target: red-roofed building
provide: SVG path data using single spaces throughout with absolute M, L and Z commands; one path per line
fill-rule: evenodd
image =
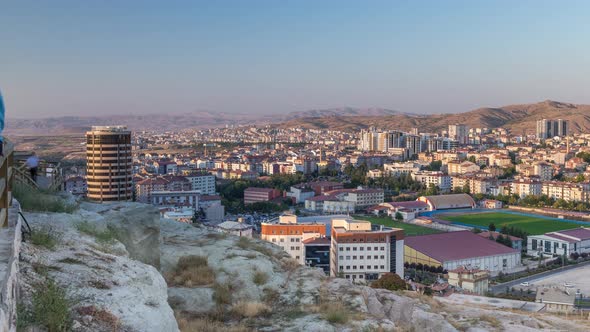
M 456 232 L 452 232 L 420 236 L 408 237 L 405 239 L 404 262 L 409 263 L 422 264 L 436 267 L 441 266 L 447 270 L 455 269 L 461 266 L 468 268 L 475 268 L 488 270 L 493 274 L 509 270 L 521 265 L 521 255 L 520 251 L 503 245 L 477 235 L 469 231 L 460 231 Z
M 270 188 L 266 188 L 250 187 L 245 189 L 244 194 L 244 204 L 250 204 L 258 202 L 268 202 L 280 197 L 281 197 L 281 191 L 276 189 Z

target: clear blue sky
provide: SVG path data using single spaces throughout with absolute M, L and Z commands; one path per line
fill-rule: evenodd
M 186 112 L 198 110 L 271 113 L 344 106 L 389 108 L 410 112 L 459 112 L 478 107 L 533 102 L 549 99 L 577 103 L 590 103 L 590 1 L 320 1 L 251 0 L 171 1 L 73 1 L 0 1 L 0 87 L 3 91 L 8 117 L 28 117 L 133 113 Z

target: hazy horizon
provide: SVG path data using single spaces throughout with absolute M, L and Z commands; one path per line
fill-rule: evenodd
M 289 112 L 346 107 L 364 108 L 375 107 L 410 113 L 458 113 L 478 108 L 540 102 L 547 99 L 577 104 L 590 104 L 587 88 L 590 84 L 590 45 L 584 42 L 590 33 L 590 2 L 571 1 L 564 4 L 547 1 L 498 1 L 487 3 L 463 1 L 370 1 L 364 2 L 342 1 L 232 1 L 217 3 L 196 1 L 86 2 L 63 0 L 36 2 L 26 0 L 1 5 L 0 18 L 6 28 L 1 30 L 0 85 L 6 104 L 8 119 L 135 114 L 185 114 L 201 110 L 230 113 L 285 114 Z

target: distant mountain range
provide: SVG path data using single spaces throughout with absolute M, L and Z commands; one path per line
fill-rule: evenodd
M 469 112 L 452 114 L 436 114 L 424 115 L 398 114 L 379 116 L 344 116 L 322 117 L 304 117 L 284 122 L 279 125 L 283 128 L 295 127 L 312 128 L 328 128 L 336 130 L 351 131 L 374 126 L 380 128 L 409 130 L 415 127 L 419 128 L 421 132 L 438 132 L 447 128 L 449 124 L 465 124 L 471 127 L 483 127 L 492 128 L 503 127 L 509 129 L 514 133 L 534 133 L 536 129 L 536 120 L 545 118 L 550 119 L 565 119 L 570 121 L 570 131 L 574 133 L 590 132 L 590 105 L 578 105 L 553 101 L 547 101 L 531 104 L 512 105 L 495 108 L 480 108 Z
M 7 135 L 40 135 L 77 134 L 82 133 L 93 125 L 103 125 L 124 124 L 133 130 L 160 130 L 177 131 L 187 129 L 199 129 L 221 127 L 228 125 L 268 124 L 273 123 L 282 128 L 290 128 L 294 127 L 354 131 L 373 126 L 380 128 L 409 130 L 415 126 L 423 132 L 436 132 L 447 128 L 448 124 L 462 123 L 472 127 L 486 127 L 490 128 L 503 127 L 509 129 L 514 133 L 533 133 L 535 129 L 535 121 L 542 118 L 555 119 L 559 118 L 570 120 L 570 130 L 575 133 L 590 132 L 590 105 L 578 105 L 547 100 L 539 103 L 506 106 L 494 108 L 482 108 L 463 113 L 449 114 L 435 114 L 421 115 L 379 108 L 351 108 L 351 107 L 293 112 L 282 115 L 261 115 L 200 111 L 177 115 L 158 114 L 146 115 L 120 115 L 85 117 L 70 116 L 39 119 L 7 119 L 6 131 Z

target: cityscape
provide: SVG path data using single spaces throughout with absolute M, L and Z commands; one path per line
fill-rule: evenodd
M 415 4 L 370 2 L 273 4 L 258 0 L 249 5 L 231 1 L 226 4 L 184 3 L 132 5 L 99 4 L 88 8 L 59 0 L 56 7 L 26 4 L 9 6 L 10 14 L 0 14 L 16 27 L 18 36 L 45 45 L 36 33 L 47 28 L 47 42 L 60 40 L 63 49 L 47 46 L 47 60 L 27 59 L 31 46 L 10 40 L 6 60 L 15 60 L 0 88 L 0 283 L 0 331 L 137 331 L 194 332 L 313 331 L 589 331 L 590 327 L 590 101 L 585 90 L 587 59 L 537 52 L 538 41 L 585 53 L 578 32 L 565 41 L 556 34 L 541 36 L 537 29 L 554 27 L 561 35 L 587 27 L 584 2 L 562 7 L 547 3 L 448 4 L 430 3 L 430 10 Z M 25 68 L 32 65 L 64 72 L 54 82 Z M 520 51 L 505 58 L 483 41 L 484 37 L 504 48 Z M 474 18 L 496 24 L 494 29 L 474 25 L 471 32 L 453 20 L 473 24 Z M 385 32 L 398 37 L 399 48 L 383 42 Z M 530 38 L 527 51 L 511 34 Z M 410 17 L 425 25 L 417 30 Z M 16 16 L 31 24 L 27 31 Z M 437 44 L 442 35 L 448 49 Z M 548 70 L 551 63 L 562 72 Z M 551 74 L 559 84 L 546 79 Z

